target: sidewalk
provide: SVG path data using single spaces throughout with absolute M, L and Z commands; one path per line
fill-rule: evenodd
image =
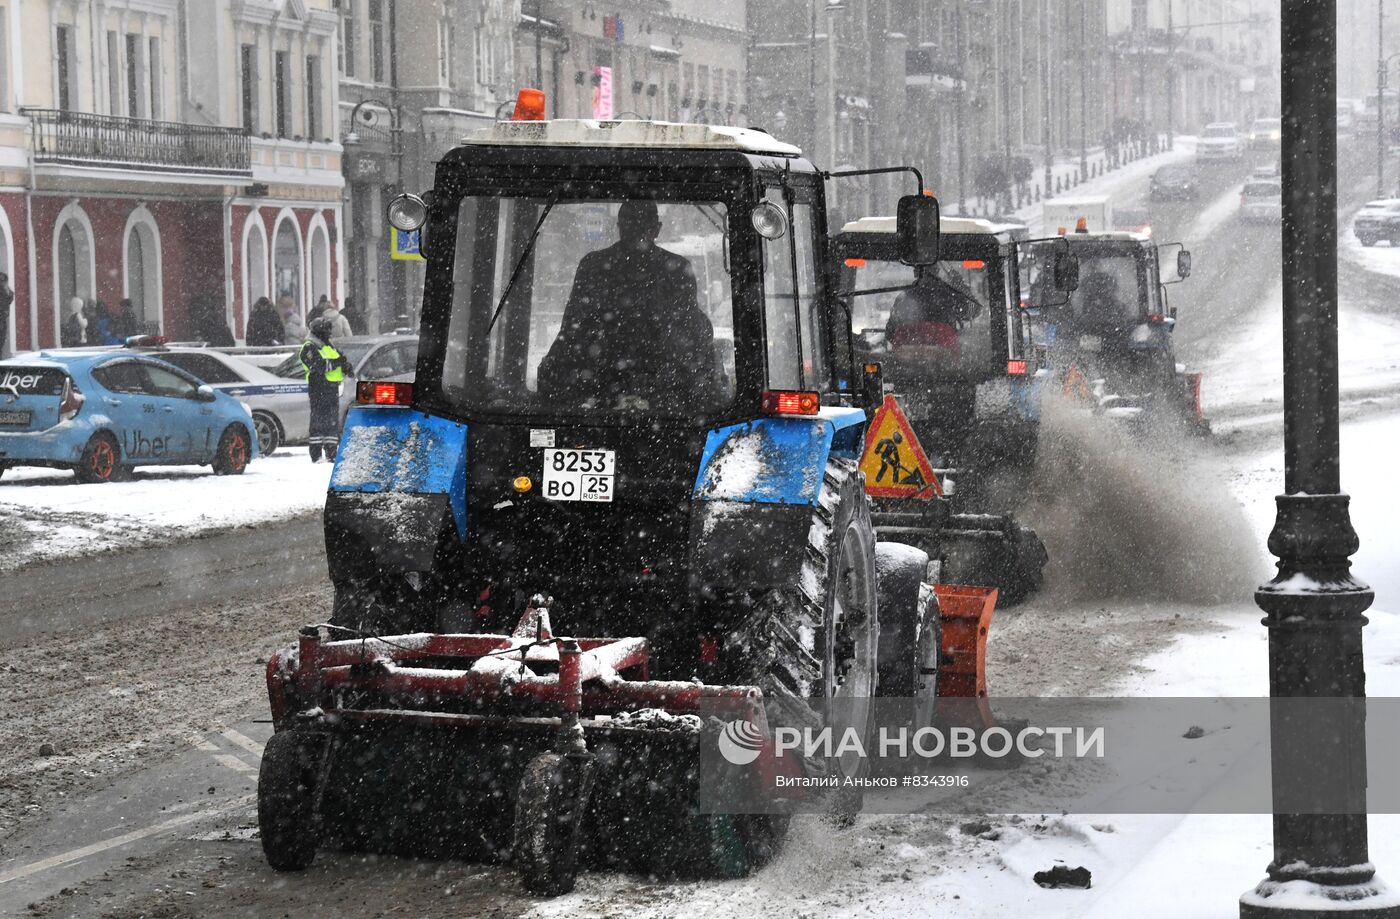
M 1113 198 L 1136 186 L 1154 171 L 1167 163 L 1184 161 L 1194 156 L 1196 137 L 1187 135 L 1176 135 L 1174 148 L 1120 162 L 1115 168 L 1111 168 L 1103 147 L 1091 150 L 1088 155 L 1089 177 L 1081 181 L 1079 156 L 1056 156 L 1051 169 L 1051 199 L 1062 196 L 1106 195 Z M 1002 203 L 990 198 L 971 197 L 967 201 L 966 216 L 1012 218 L 1029 226 L 1033 235 L 1043 232 L 1041 221 L 1044 198 L 1044 166 L 1042 162 L 1033 172 L 1031 180 L 1020 188 L 1019 204 L 1008 213 Z M 956 201 L 944 201 L 945 213 L 951 216 L 959 215 Z

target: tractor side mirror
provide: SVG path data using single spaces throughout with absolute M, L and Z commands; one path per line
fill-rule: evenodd
M 910 195 L 899 198 L 896 223 L 901 262 L 913 266 L 932 265 L 938 261 L 940 224 L 939 206 L 936 198 L 925 195 Z
M 1191 272 L 1191 254 L 1189 250 L 1184 249 L 1178 252 L 1177 261 L 1177 274 L 1179 279 L 1183 280 L 1189 277 Z
M 1075 291 L 1079 287 L 1080 265 L 1078 257 L 1071 252 L 1060 252 L 1055 255 L 1053 270 L 1053 280 L 1055 289 L 1061 292 L 1068 293 Z

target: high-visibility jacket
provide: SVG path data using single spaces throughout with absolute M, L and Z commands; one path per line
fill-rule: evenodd
M 299 354 L 299 360 L 304 369 L 307 382 L 311 384 L 313 371 L 319 379 L 323 379 L 328 383 L 340 383 L 344 378 L 345 360 L 337 350 L 329 344 L 313 338 L 304 343 Z

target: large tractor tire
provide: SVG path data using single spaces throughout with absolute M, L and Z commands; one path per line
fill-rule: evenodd
M 936 601 L 932 604 L 932 615 L 930 623 L 929 590 L 926 585 L 929 558 L 926 553 L 916 548 L 897 543 L 881 542 L 876 545 L 880 629 L 879 640 L 879 696 L 886 698 L 913 698 L 919 689 L 925 656 L 921 648 L 921 638 L 927 639 L 931 631 L 936 634 L 938 625 Z
M 835 460 L 828 462 L 809 534 L 808 550 L 796 584 L 766 593 L 742 628 L 727 641 L 724 659 L 744 662 L 745 672 L 735 674 L 738 682 L 757 684 L 764 692 L 770 726 L 831 727 L 836 737 L 854 728 L 868 745 L 874 726 L 872 707 L 878 688 L 879 623 L 874 531 L 862 476 L 853 461 Z M 808 760 L 808 774 L 862 774 L 868 763 Z M 835 804 L 840 818 L 851 818 L 860 806 L 858 796 Z M 812 700 L 825 700 L 828 718 L 813 708 Z

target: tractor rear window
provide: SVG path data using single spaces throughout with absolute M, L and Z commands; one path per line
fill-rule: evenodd
M 1140 322 L 1147 305 L 1141 302 L 1140 260 L 1132 254 L 1114 255 L 1081 256 L 1079 286 L 1070 297 L 1070 310 L 1075 321 L 1083 326 L 1120 326 L 1125 322 Z
M 718 201 L 564 199 L 467 196 L 460 204 L 453 276 L 453 301 L 442 373 L 443 396 L 471 409 L 595 413 L 637 412 L 673 416 L 701 415 L 732 402 L 734 394 L 733 316 L 727 208 Z

